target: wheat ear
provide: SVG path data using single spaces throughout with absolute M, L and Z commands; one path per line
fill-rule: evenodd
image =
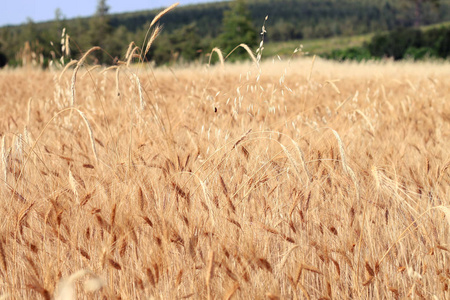
M 143 59 L 146 56 L 152 45 L 154 41 L 160 33 L 162 31 L 162 27 L 161 26 L 157 26 L 153 31 L 151 36 L 147 44 L 144 54 Z
M 144 45 L 147 38 L 148 34 L 152 26 L 157 22 L 158 22 L 161 17 L 165 14 L 173 9 L 180 4 L 179 3 L 179 2 L 173 4 L 164 10 L 159 13 L 159 14 L 155 16 L 150 25 L 148 29 L 144 38 Z M 143 59 L 145 55 L 141 58 Z M 153 32 L 152 37 L 154 34 Z M 148 45 L 147 46 L 148 48 Z M 143 49 L 143 46 L 142 47 Z
M 213 48 L 210 54 L 209 62 L 208 65 L 212 64 L 211 63 L 212 54 L 215 52 L 218 55 L 222 68 L 224 67 L 224 58 L 222 52 L 219 48 L 215 47 L 216 48 Z
M 161 17 L 165 14 L 173 9 L 180 4 L 178 3 L 180 2 L 176 2 L 162 11 L 157 15 L 155 16 L 150 25 L 151 28 L 156 22 L 158 22 Z

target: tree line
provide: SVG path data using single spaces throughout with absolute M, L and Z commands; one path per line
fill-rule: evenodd
M 357 60 L 357 61 L 378 59 L 383 58 L 391 58 L 395 60 L 408 59 L 414 60 L 431 59 L 446 59 L 450 57 L 450 26 L 442 26 L 440 27 L 423 30 L 412 28 L 399 28 L 390 32 L 377 34 L 372 37 L 371 40 L 360 47 L 354 47 L 343 49 L 335 49 L 325 53 L 320 54 L 322 57 L 341 61 L 346 60 Z
M 220 46 L 226 53 L 231 48 L 224 42 L 232 40 L 236 45 L 244 41 L 255 50 L 258 44 L 258 34 L 266 16 L 270 15 L 266 23 L 267 32 L 265 36 L 266 43 L 297 39 L 324 38 L 338 36 L 348 36 L 373 32 L 381 32 L 417 26 L 437 23 L 450 20 L 450 0 L 279 0 L 275 2 L 268 0 L 234 0 L 236 1 L 218 2 L 180 7 L 163 16 L 160 22 L 164 25 L 164 29 L 152 47 L 146 58 L 160 64 L 178 61 L 188 61 L 204 59 L 213 47 Z M 64 59 L 71 59 L 93 46 L 101 46 L 104 51 L 95 57 L 99 64 L 112 64 L 124 56 L 129 42 L 133 41 L 138 45 L 142 42 L 152 19 L 160 11 L 154 10 L 120 14 L 109 14 L 109 8 L 105 0 L 99 0 L 94 16 L 87 18 L 65 19 L 61 10 L 55 11 L 55 18 L 52 22 L 36 23 L 29 19 L 25 25 L 0 27 L 0 65 L 4 64 L 17 65 L 22 63 L 25 55 L 34 53 L 34 57 L 43 57 L 41 64 L 45 64 L 62 56 L 61 47 L 62 31 L 65 27 L 65 39 L 69 41 L 70 55 L 65 55 Z M 248 26 L 245 34 L 233 31 L 237 22 L 244 21 Z M 234 14 L 241 17 L 228 20 L 232 9 L 236 10 Z

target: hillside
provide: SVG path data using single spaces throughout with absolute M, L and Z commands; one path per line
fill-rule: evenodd
M 247 2 L 255 30 L 259 30 L 266 15 L 270 15 L 266 25 L 267 30 L 266 43 L 279 42 L 302 39 L 312 39 L 359 35 L 379 31 L 391 30 L 400 27 L 412 27 L 416 19 L 414 1 L 384 1 L 366 0 L 362 1 L 350 0 L 280 0 L 275 2 L 266 0 L 251 0 Z M 30 41 L 30 48 L 35 52 L 49 58 L 53 50 L 58 57 L 59 46 L 51 46 L 50 41 L 56 42 L 60 40 L 62 28 L 70 35 L 72 54 L 76 55 L 94 45 L 100 45 L 108 53 L 99 58 L 100 62 L 111 63 L 114 57 L 122 57 L 127 48 L 127 42 L 134 41 L 139 44 L 143 39 L 148 28 L 149 22 L 159 12 L 158 10 L 109 15 L 107 27 L 101 33 L 93 18 L 80 18 L 35 24 L 31 22 L 25 25 L 0 28 L 0 50 L 13 65 L 21 59 L 17 54 L 23 49 L 26 41 Z M 220 33 L 223 14 L 230 6 L 230 2 L 214 2 L 216 3 L 203 4 L 180 7 L 161 18 L 164 30 L 159 40 L 166 40 L 155 44 L 153 50 L 157 53 L 159 47 L 161 52 L 168 55 L 154 55 L 163 62 L 170 59 L 171 46 L 170 35 L 189 32 L 197 42 L 193 45 L 188 45 L 208 53 L 214 45 L 214 39 Z M 438 9 L 425 3 L 422 8 L 421 22 L 424 26 L 450 20 L 450 0 L 442 0 Z M 101 35 L 101 45 L 97 40 Z

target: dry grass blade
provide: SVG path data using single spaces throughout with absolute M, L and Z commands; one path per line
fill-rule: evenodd
M 99 73 L 102 74 L 103 74 L 111 70 L 114 70 L 119 68 L 121 66 L 113 65 L 115 66 L 111 66 L 104 69 Z M 97 65 L 90 69 L 89 70 L 86 74 L 87 74 L 92 70 L 94 70 L 92 69 L 100 66 Z
M 348 165 L 346 161 L 346 157 L 344 148 L 343 143 L 339 135 L 335 130 L 331 129 L 337 140 L 338 141 L 338 145 L 341 158 L 341 164 L 343 169 L 345 173 L 348 173 Z
M 283 151 L 291 163 L 294 168 L 301 183 L 303 184 L 303 181 L 300 175 L 300 172 L 297 166 L 297 164 L 293 157 L 285 146 L 280 143 L 280 145 Z M 309 174 L 307 167 L 306 169 L 306 164 L 302 163 L 304 164 L 302 164 L 307 174 L 308 178 L 308 182 L 312 181 L 311 180 L 311 178 Z M 304 157 L 302 157 L 302 161 L 304 161 Z
M 9 151 L 6 150 L 6 146 L 5 135 L 2 136 L 1 149 L 1 157 L 3 169 L 3 177 L 6 184 L 7 181 L 8 166 L 9 156 Z
M 98 157 L 95 144 L 95 139 L 93 133 L 93 131 L 89 122 L 87 119 L 87 118 L 83 112 L 79 110 L 76 110 L 82 118 L 85 123 L 88 130 L 89 135 L 91 143 L 92 150 L 95 156 L 97 163 L 98 161 Z
M 125 59 L 128 60 L 133 53 L 135 48 L 136 48 L 136 43 L 135 45 L 134 41 L 130 43 L 127 49 L 127 51 L 125 55 Z M 134 45 L 134 49 L 133 47 Z
M 69 170 L 69 183 L 74 194 L 75 194 L 76 199 L 77 203 L 79 200 L 79 196 L 77 188 L 77 183 L 70 169 Z
M 210 54 L 208 66 L 209 65 L 211 64 L 211 61 L 213 53 L 217 53 L 220 63 L 223 69 L 224 67 L 224 58 L 222 52 L 219 48 L 216 47 L 212 49 Z
M 333 80 L 329 80 L 325 81 L 327 83 L 325 84 L 330 84 L 332 87 L 337 93 L 338 94 L 340 95 L 341 93 L 340 91 L 334 82 L 336 81 Z
M 308 184 L 310 181 L 311 183 L 313 179 L 306 164 L 306 162 L 304 154 L 302 150 L 298 144 L 299 143 L 297 143 L 293 141 L 300 155 L 300 157 L 302 164 L 304 170 L 308 178 Z
M 140 109 L 143 110 L 144 110 L 145 106 L 145 102 L 143 98 L 143 94 L 141 85 L 139 77 L 135 74 L 133 74 L 135 78 L 138 89 L 140 104 Z
M 343 143 L 339 135 L 335 130 L 331 129 L 336 138 L 338 142 L 339 150 L 341 158 L 341 164 L 343 169 L 345 173 L 349 175 L 353 182 L 354 183 L 357 195 L 356 195 L 358 200 L 360 199 L 360 195 L 359 186 L 356 176 L 353 170 L 348 166 L 347 162 L 344 148 Z
M 76 76 L 79 69 L 83 64 L 87 57 L 87 56 L 93 52 L 101 49 L 100 47 L 96 46 L 97 47 L 93 47 L 87 51 L 79 61 L 78 61 L 73 73 L 71 83 L 71 96 L 72 94 L 71 101 L 71 106 L 74 106 L 75 104 L 75 92 Z
M 115 74 L 116 76 L 115 75 L 116 83 L 116 92 L 117 96 L 120 96 L 119 81 L 119 77 L 120 65 L 116 70 Z M 129 64 L 127 61 L 127 66 L 128 68 Z
M 306 299 L 310 300 L 311 298 L 308 292 L 304 286 L 299 282 L 297 284 L 299 288 L 300 288 L 304 295 L 305 295 Z
M 437 206 L 436 208 L 441 210 L 444 214 L 446 218 L 448 224 L 450 227 L 450 207 L 444 206 Z
M 30 122 L 31 114 L 31 104 L 33 99 L 31 96 L 28 101 L 27 110 L 27 124 L 31 123 Z
M 319 274 L 323 274 L 319 269 L 313 266 L 305 264 L 302 264 L 302 269 L 305 270 L 313 272 Z
M 95 69 L 100 69 L 103 67 L 100 65 L 97 65 L 93 66 L 87 69 L 87 71 L 80 77 L 83 78 L 88 75 L 92 73 L 92 71 L 97 70 Z M 116 68 L 118 66 L 110 66 L 112 67 L 108 67 L 107 70 L 103 70 L 99 73 L 101 74 L 112 69 Z
M 227 55 L 225 58 L 226 59 L 237 49 L 240 47 L 244 49 L 249 55 L 252 60 L 256 65 L 258 67 L 259 67 L 259 63 L 254 54 L 252 50 L 246 44 L 242 43 L 237 46 L 231 51 Z
M 358 110 L 355 111 L 362 116 L 369 126 L 371 131 L 372 131 L 373 134 L 375 134 L 375 130 L 372 124 L 368 118 L 362 111 Z
M 19 227 L 21 223 L 25 218 L 28 214 L 35 203 L 33 202 L 30 203 L 20 211 L 17 217 L 16 227 Z
M 126 66 L 129 67 L 133 58 L 136 56 L 139 57 L 141 57 L 137 54 L 135 55 L 135 54 L 139 49 L 140 48 L 136 46 L 136 48 L 135 46 L 127 57 L 127 59 Z
M 270 292 L 267 292 L 266 295 L 267 298 L 271 300 L 277 300 L 281 299 L 279 295 L 274 294 Z
M 224 300 L 228 300 L 231 299 L 236 292 L 239 288 L 239 283 L 235 282 L 233 286 L 225 293 L 223 298 Z
M 7 272 L 8 270 L 7 262 L 7 258 L 3 245 L 3 243 L 0 239 L 0 259 L 1 265 L 4 271 Z
M 235 149 L 249 134 L 252 130 L 253 129 L 249 129 L 246 133 L 241 136 L 242 137 L 238 139 L 234 144 L 232 148 L 233 149 Z
M 285 265 L 290 254 L 294 250 L 300 247 L 297 245 L 295 245 L 293 246 L 288 250 L 286 252 L 283 256 L 283 257 L 280 263 L 281 267 L 285 267 L 283 266 Z
M 309 81 L 307 82 L 311 81 L 313 71 L 314 65 L 316 59 L 316 55 L 314 55 L 311 63 L 311 66 L 307 81 Z
M 206 285 L 208 292 L 208 299 L 211 299 L 211 280 L 213 276 L 214 272 L 214 251 L 211 251 L 209 255 L 208 263 L 206 271 Z
M 73 60 L 71 61 L 66 65 L 62 71 L 59 76 L 59 81 L 60 81 L 62 77 L 66 70 L 70 68 L 72 66 L 78 63 L 78 60 Z
M 352 100 L 352 96 L 350 96 L 347 98 L 335 108 L 335 112 L 338 112 L 351 98 Z

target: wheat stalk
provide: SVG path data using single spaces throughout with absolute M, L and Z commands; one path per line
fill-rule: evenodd
M 2 136 L 1 149 L 1 156 L 3 168 L 3 175 L 5 183 L 7 182 L 7 177 L 8 165 L 9 155 L 7 152 L 6 148 L 5 135 Z
M 119 77 L 120 65 L 116 70 L 115 74 L 116 76 L 115 75 L 116 85 L 116 93 L 118 97 L 120 96 L 119 81 Z
M 79 203 L 79 195 L 77 189 L 77 183 L 70 169 L 69 170 L 69 183 L 76 198 L 76 202 Z
M 218 54 L 219 60 L 221 64 L 222 68 L 224 68 L 224 59 L 223 54 L 221 50 L 218 48 L 216 47 L 212 49 L 210 54 L 208 66 L 209 65 L 211 64 L 212 55 L 214 52 Z
M 314 55 L 311 63 L 311 66 L 309 74 L 307 80 L 309 83 L 311 80 L 313 71 L 314 65 L 316 59 L 316 55 Z
M 93 47 L 86 52 L 79 61 L 78 61 L 73 73 L 71 83 L 71 92 L 72 98 L 71 96 L 71 101 L 70 105 L 73 106 L 75 105 L 75 92 L 76 76 L 79 69 L 82 66 L 88 55 L 97 50 L 100 50 L 101 48 L 97 46 L 95 47 Z
M 87 118 L 83 112 L 77 109 L 76 110 L 82 118 L 84 121 L 88 130 L 89 135 L 93 152 L 98 163 L 98 157 L 95 144 L 95 139 L 93 133 L 93 131 L 89 122 L 87 119 Z
M 125 59 L 129 59 L 129 58 L 132 54 L 132 50 L 134 50 L 133 46 L 137 46 L 136 45 L 134 42 L 134 41 L 130 43 L 127 49 L 127 51 L 125 55 Z
M 145 106 L 145 102 L 143 98 L 142 88 L 141 85 L 139 77 L 135 74 L 133 74 L 135 78 L 138 89 L 140 102 L 140 109 L 143 110 L 144 110 Z
M 70 67 L 78 63 L 78 60 L 71 60 L 64 68 L 61 72 L 59 76 L 59 81 L 60 81 L 63 75 L 69 67 Z
M 228 54 L 225 58 L 226 59 L 237 49 L 240 47 L 244 49 L 248 53 L 252 60 L 256 65 L 258 67 L 259 67 L 259 63 L 254 54 L 252 50 L 246 44 L 242 43 L 237 46 L 229 53 Z
M 206 286 L 208 294 L 208 299 L 211 299 L 211 286 L 210 286 L 214 271 L 214 251 L 211 251 L 209 255 L 208 264 L 206 271 Z
M 132 60 L 135 56 L 140 57 L 139 55 L 135 55 L 135 52 L 140 49 L 137 46 L 135 47 L 131 50 L 130 54 L 127 55 L 127 59 L 126 66 L 129 67 L 131 63 Z
M 27 108 L 28 106 L 27 113 L 27 124 L 31 123 L 30 122 L 31 110 L 31 104 L 33 99 L 31 96 L 28 101 L 28 103 Z

